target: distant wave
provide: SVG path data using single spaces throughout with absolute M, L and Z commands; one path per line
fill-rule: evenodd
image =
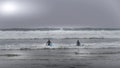
M 5 29 L 0 29 L 2 31 L 43 31 L 56 30 L 60 30 L 60 28 L 7 28 Z
M 38 40 L 42 39 L 46 40 L 51 39 L 108 39 L 110 38 L 106 38 L 100 37 L 101 38 L 95 37 L 90 37 L 88 38 L 12 38 L 4 39 L 0 39 L 1 40 Z
M 98 31 L 103 30 L 111 31 L 112 30 L 120 30 L 120 28 L 63 28 L 63 30 L 75 30 L 75 31 L 79 30 L 77 31 L 82 30 L 93 30 L 97 31 L 98 29 Z
M 97 31 L 98 30 L 104 30 L 111 31 L 112 29 L 112 31 L 116 30 L 120 30 L 120 28 L 3 28 L 5 29 L 0 29 L 0 31 L 48 31 L 61 30 L 70 31 L 74 31 L 85 30 L 89 30 L 89 31 L 93 30 Z
M 56 30 L 54 31 L 0 31 L 0 39 L 98 39 L 113 38 L 120 38 L 120 30 L 118 31 L 107 31 L 101 30 L 103 31 L 99 30 L 101 31 L 88 31 L 90 30 L 82 31 L 68 31 Z

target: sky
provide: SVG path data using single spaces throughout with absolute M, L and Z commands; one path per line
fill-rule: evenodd
M 0 28 L 31 28 L 48 27 L 89 27 L 110 28 L 119 28 L 120 26 L 120 0 L 0 0 Z

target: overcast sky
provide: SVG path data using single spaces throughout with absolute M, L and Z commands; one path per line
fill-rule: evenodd
M 17 28 L 17 27 L 21 28 L 26 27 L 26 28 L 31 27 L 48 27 L 46 26 L 53 27 L 89 27 L 120 27 L 120 0 L 0 0 L 0 28 Z M 6 7 L 6 3 L 7 4 L 11 6 L 12 3 L 12 7 Z

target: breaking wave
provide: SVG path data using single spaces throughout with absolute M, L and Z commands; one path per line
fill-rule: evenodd
M 71 39 L 69 38 L 73 39 L 76 38 L 76 39 L 80 38 L 89 39 L 97 39 L 112 38 L 120 38 L 120 30 L 116 31 L 108 31 L 102 30 L 98 31 L 100 30 L 96 31 L 97 30 L 93 31 L 86 31 L 88 30 L 84 31 L 66 31 L 60 30 L 57 30 L 53 31 L 0 31 L 0 39 L 45 39 L 49 38 L 53 39 L 51 38 L 56 39 Z
M 7 45 L 9 44 L 4 45 L 0 45 L 0 49 L 14 49 L 27 50 L 40 49 L 69 49 L 76 48 L 74 49 L 81 48 L 103 48 L 101 49 L 106 48 L 120 48 L 120 42 L 116 42 L 112 43 L 82 43 L 81 46 L 76 46 L 76 44 L 55 44 L 55 42 L 52 46 L 48 46 L 45 44 L 41 44 L 37 43 L 29 44 L 21 44 L 23 43 L 19 44 L 11 44 Z
M 0 42 L 2 42 L 7 43 L 3 45 L 4 44 L 0 43 L 0 49 L 17 49 L 24 50 L 39 49 L 49 49 L 53 48 L 51 49 L 58 48 L 120 48 L 120 43 L 119 41 L 115 42 L 114 41 L 112 42 L 101 42 L 97 43 L 97 42 L 92 43 L 86 42 L 81 44 L 83 45 L 79 47 L 74 44 L 54 43 L 53 46 L 49 47 L 51 46 L 46 46 L 46 44 L 38 43 L 17 43 L 9 44 L 6 42 L 5 41 L 7 40 L 5 39 L 10 40 L 20 40 L 18 39 L 25 40 L 29 40 L 27 39 L 32 40 L 30 39 L 35 40 L 37 40 L 42 39 L 40 40 L 49 39 L 67 39 L 65 40 L 70 39 L 100 39 L 113 38 L 111 39 L 115 38 L 116 40 L 116 38 L 120 39 L 120 30 L 108 29 L 105 30 L 99 29 L 90 30 L 86 29 L 87 30 L 81 29 L 60 29 L 52 30 L 54 29 L 50 30 L 46 29 L 47 30 L 41 30 L 37 29 L 39 30 L 1 30 L 0 33 Z

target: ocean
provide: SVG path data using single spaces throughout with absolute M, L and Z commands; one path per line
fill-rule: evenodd
M 0 32 L 0 49 L 19 49 L 23 48 L 36 49 L 53 48 L 119 48 L 120 46 L 120 29 L 104 28 L 105 29 L 101 28 L 47 28 L 31 29 L 17 29 L 13 28 L 15 29 L 1 29 Z M 46 43 L 49 38 L 52 41 L 53 45 L 54 46 L 50 47 L 46 46 Z M 76 41 L 79 40 L 80 40 L 82 47 L 77 47 L 76 45 Z
M 1 29 L 0 32 L 0 68 L 120 68 L 120 29 L 114 29 L 110 28 L 105 29 L 101 28 L 59 28 L 42 28 L 40 29 Z M 47 46 L 46 43 L 49 40 L 47 39 L 51 40 L 52 44 L 52 46 Z M 81 46 L 76 46 L 77 39 L 78 40 L 79 40 L 81 44 Z

